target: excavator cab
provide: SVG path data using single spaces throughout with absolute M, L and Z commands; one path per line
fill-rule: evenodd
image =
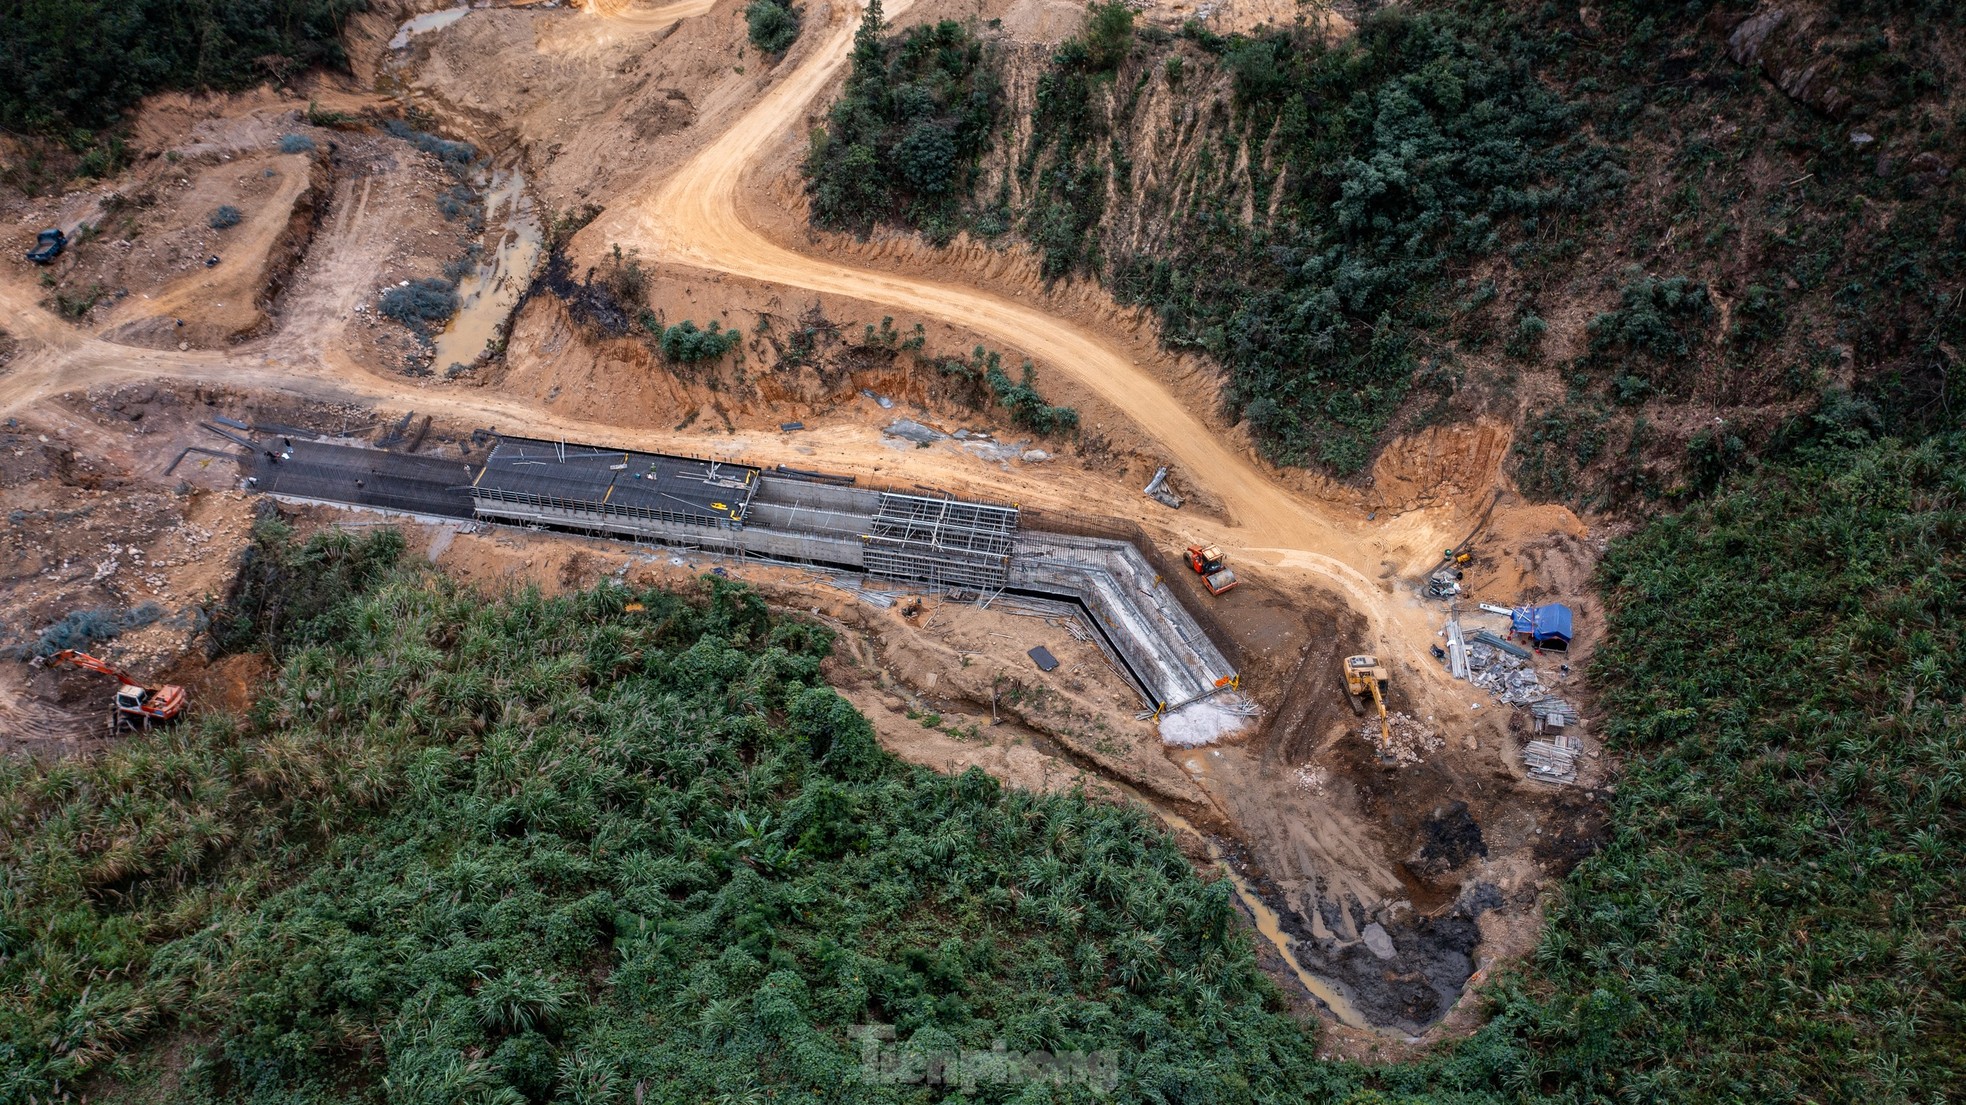
M 1375 656 L 1367 654 L 1349 656 L 1344 663 L 1344 673 L 1348 694 L 1353 697 L 1355 712 L 1363 713 L 1363 698 L 1370 695 L 1382 700 L 1389 687 L 1389 680 L 1386 672 Z

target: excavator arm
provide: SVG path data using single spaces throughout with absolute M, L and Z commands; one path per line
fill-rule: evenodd
M 1381 724 L 1381 732 L 1380 753 L 1382 758 L 1391 756 L 1391 738 L 1388 712 L 1380 681 L 1371 679 L 1370 683 L 1372 696 L 1378 711 Z
M 117 679 L 126 685 L 141 686 L 133 677 L 92 655 L 72 649 L 65 649 L 47 658 L 46 662 L 52 664 L 65 663 Z

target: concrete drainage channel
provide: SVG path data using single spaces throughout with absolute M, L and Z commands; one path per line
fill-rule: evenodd
M 408 454 L 280 427 L 253 427 L 253 437 L 209 427 L 252 453 L 240 456 L 251 489 L 285 499 L 365 506 L 429 516 L 559 530 L 862 574 L 867 586 L 894 585 L 972 596 L 983 603 L 1002 593 L 1065 603 L 1076 609 L 1172 743 L 1203 744 L 1240 726 L 1251 709 L 1236 693 L 1239 681 L 1233 667 L 1133 544 L 1112 539 L 1020 530 L 1017 507 L 855 486 L 851 478 L 708 459 L 482 434 L 476 440 L 487 447 L 475 461 Z

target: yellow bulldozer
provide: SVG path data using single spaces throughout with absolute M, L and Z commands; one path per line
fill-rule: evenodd
M 1391 735 L 1386 699 L 1389 681 L 1387 672 L 1374 655 L 1362 654 L 1348 657 L 1344 660 L 1342 669 L 1346 688 L 1354 713 L 1362 716 L 1365 711 L 1365 700 L 1368 695 L 1377 707 L 1380 725 L 1379 753 L 1382 760 L 1391 758 Z

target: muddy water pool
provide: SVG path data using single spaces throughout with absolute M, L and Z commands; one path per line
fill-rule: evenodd
M 496 245 L 481 256 L 475 269 L 461 277 L 457 289 L 459 309 L 447 328 L 434 338 L 433 370 L 446 373 L 453 365 L 470 366 L 497 339 L 529 283 L 543 252 L 543 231 L 525 187 L 524 175 L 515 168 L 493 171 L 484 199 L 485 220 L 492 226 L 504 226 Z

